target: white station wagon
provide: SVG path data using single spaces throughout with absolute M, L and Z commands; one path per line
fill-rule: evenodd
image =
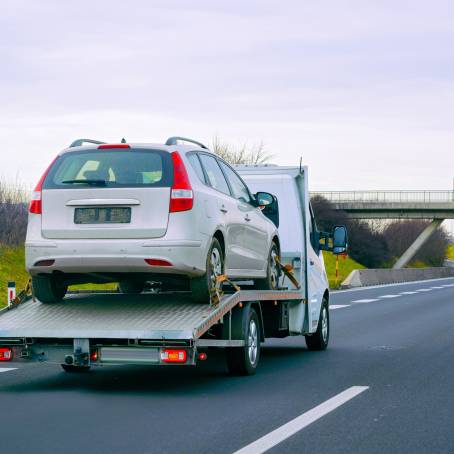
M 171 137 L 163 144 L 109 144 L 86 139 L 77 140 L 59 154 L 38 182 L 30 204 L 26 246 L 26 267 L 31 275 L 35 295 L 44 304 L 62 300 L 70 284 L 118 282 L 120 291 L 127 293 L 141 293 L 146 282 L 168 289 L 190 289 L 195 300 L 208 302 L 218 275 L 227 274 L 229 278 L 253 280 L 257 288 L 272 289 L 278 286 L 279 269 L 275 259 L 279 254 L 277 199 L 273 195 L 263 192 L 252 195 L 243 181 L 231 166 L 211 152 L 202 144 L 189 139 Z

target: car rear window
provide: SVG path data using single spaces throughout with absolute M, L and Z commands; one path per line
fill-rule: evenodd
M 156 150 L 116 149 L 111 150 L 88 150 L 77 152 L 69 152 L 59 157 L 55 162 L 45 180 L 43 189 L 80 188 L 87 188 L 89 183 L 98 187 L 171 187 L 173 177 L 173 168 L 170 155 L 164 151 Z

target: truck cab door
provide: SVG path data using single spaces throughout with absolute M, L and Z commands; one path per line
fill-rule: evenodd
M 319 247 L 319 241 L 317 228 L 312 208 L 309 203 L 308 229 L 309 239 L 307 250 L 308 256 L 308 328 L 309 332 L 315 332 L 317 328 L 322 301 L 325 290 L 328 286 L 322 252 Z

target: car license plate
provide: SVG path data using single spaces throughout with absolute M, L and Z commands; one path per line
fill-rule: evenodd
M 74 216 L 74 224 L 101 224 L 124 223 L 130 223 L 131 219 L 131 207 L 94 207 L 92 208 L 76 208 Z

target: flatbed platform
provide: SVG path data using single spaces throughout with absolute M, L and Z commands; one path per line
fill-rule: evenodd
M 110 293 L 91 293 L 70 294 L 60 303 L 46 304 L 30 299 L 13 308 L 0 310 L 0 339 L 4 343 L 6 338 L 56 338 L 119 339 L 194 340 L 199 338 L 214 324 L 240 302 L 250 301 L 303 300 L 303 294 L 298 291 L 264 291 L 246 290 L 224 295 L 217 307 L 193 302 L 189 294 L 184 292 L 162 293 L 146 293 L 137 295 Z

